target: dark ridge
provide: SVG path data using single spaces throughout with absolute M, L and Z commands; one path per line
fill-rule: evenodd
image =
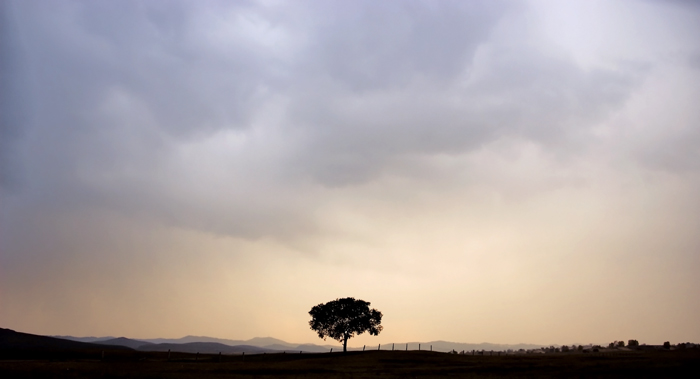
M 144 341 L 131 339 L 124 337 L 117 338 L 95 341 L 94 343 L 105 345 L 119 346 L 123 346 L 128 347 L 132 349 L 137 349 L 142 346 L 147 345 L 152 345 L 151 342 Z
M 87 337 L 79 337 L 60 335 L 50 335 L 49 337 L 64 339 L 81 342 L 94 343 L 101 340 L 105 340 L 112 339 L 117 338 L 113 336 L 109 336 L 93 337 L 95 336 Z
M 0 328 L 0 358 L 7 359 L 44 358 L 61 359 L 68 356 L 80 356 L 94 358 L 99 358 L 106 354 L 112 355 L 116 353 L 119 354 L 134 352 L 134 350 L 125 346 L 105 345 L 73 341 L 50 337 L 18 332 L 8 329 Z
M 139 351 L 152 351 L 165 352 L 170 351 L 174 352 L 189 353 L 216 354 L 220 353 L 225 354 L 240 354 L 244 352 L 250 354 L 273 353 L 279 351 L 247 345 L 228 346 L 220 343 L 208 342 L 194 342 L 190 343 L 176 344 L 172 343 L 154 344 L 143 345 L 138 348 Z

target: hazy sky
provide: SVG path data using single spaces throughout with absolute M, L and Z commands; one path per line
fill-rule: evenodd
M 0 155 L 0 326 L 30 333 L 143 338 L 200 335 L 237 339 L 271 336 L 293 342 L 322 342 L 308 326 L 308 312 L 314 305 L 348 295 L 365 300 L 384 313 L 382 334 L 351 339 L 350 345 L 437 340 L 469 342 L 564 344 L 636 339 L 643 343 L 700 341 L 700 3 L 688 1 L 80 1 L 5 1 L 0 2 L 1 100 Z

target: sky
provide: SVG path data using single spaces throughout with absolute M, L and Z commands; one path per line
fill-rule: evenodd
M 363 299 L 383 313 L 381 335 L 351 338 L 349 346 L 425 341 L 557 344 L 600 343 L 632 339 L 648 344 L 700 342 L 700 53 L 700 3 L 689 1 L 143 1 L 3 0 L 0 6 L 0 327 L 44 335 L 155 337 L 172 338 L 193 335 L 238 339 L 269 336 L 296 343 L 324 343 L 308 326 L 312 306 L 346 296 Z

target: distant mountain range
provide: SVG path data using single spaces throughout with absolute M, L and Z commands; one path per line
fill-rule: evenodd
M 103 340 L 97 340 L 92 343 L 98 343 L 103 345 L 122 346 L 128 347 L 132 349 L 138 349 L 143 346 L 153 345 L 152 343 L 144 341 L 130 339 L 123 337 L 118 337 L 120 338 L 115 338 Z
M 281 340 L 269 337 L 246 340 L 233 340 L 199 336 L 188 336 L 177 339 L 147 339 L 139 340 L 122 337 L 101 337 L 41 336 L 18 332 L 0 328 L 0 349 L 44 349 L 48 350 L 55 349 L 63 350 L 67 349 L 80 350 L 125 350 L 196 353 L 211 354 L 239 354 L 243 353 L 252 354 L 290 352 L 327 352 L 332 349 L 338 351 L 343 348 L 339 345 L 293 344 Z M 408 342 L 408 350 L 417 350 L 420 344 L 420 349 L 446 352 L 451 350 L 462 351 L 482 350 L 491 351 L 498 351 L 541 348 L 541 345 L 527 344 L 516 344 L 512 345 L 483 343 L 478 344 L 460 343 L 441 341 L 432 341 L 428 342 Z M 381 350 L 405 350 L 407 343 L 383 344 Z M 367 346 L 368 350 L 377 349 L 377 345 Z M 362 350 L 362 348 L 356 347 L 347 350 Z
M 116 338 L 111 336 L 107 337 L 84 337 L 62 336 L 52 336 L 54 337 L 68 340 L 84 342 L 126 346 L 137 350 L 148 351 L 166 351 L 170 350 L 174 352 L 198 352 L 189 350 L 194 346 L 205 347 L 215 353 L 222 352 L 222 354 L 246 353 L 253 354 L 267 352 L 297 352 L 301 351 L 308 352 L 327 352 L 331 349 L 337 350 L 341 346 L 335 345 L 294 344 L 270 337 L 258 337 L 248 340 L 234 340 L 200 336 L 188 336 L 176 339 L 159 338 L 138 340 L 122 337 Z M 211 345 L 192 345 L 192 344 L 208 343 Z M 237 347 L 232 351 L 230 347 Z M 219 346 L 214 352 L 215 346 Z M 201 349 L 199 352 L 204 353 Z
M 190 353 L 217 354 L 239 354 L 244 353 L 251 354 L 274 353 L 282 352 L 278 350 L 267 349 L 248 345 L 239 345 L 233 346 L 212 342 L 188 342 L 190 343 L 178 344 L 165 343 L 159 344 L 149 344 L 141 346 L 137 349 L 140 351 L 155 351 L 164 352 L 168 351 Z
M 309 352 L 327 352 L 331 349 L 337 350 L 343 348 L 339 345 L 292 344 L 272 337 L 256 338 L 245 340 L 233 340 L 202 336 L 188 336 L 176 339 L 168 339 L 162 338 L 135 340 L 122 337 L 118 338 L 110 337 L 89 337 L 55 336 L 54 337 L 76 341 L 125 346 L 142 351 L 159 351 L 196 352 L 192 350 L 197 348 L 206 349 L 214 353 L 233 354 L 245 352 L 251 354 L 266 352 L 296 352 L 300 351 Z M 525 344 L 460 343 L 444 341 L 430 341 L 428 342 L 408 342 L 408 349 L 416 351 L 419 347 L 423 350 L 432 350 L 445 352 L 454 350 L 459 351 L 468 351 L 477 350 L 494 351 L 538 349 L 543 345 Z M 392 347 L 397 350 L 403 350 L 407 347 L 405 343 L 388 344 L 381 346 L 382 350 L 390 350 Z M 377 349 L 377 345 L 367 346 L 367 349 Z M 351 348 L 347 350 L 363 350 L 359 347 Z M 205 353 L 204 349 L 198 352 Z M 202 345 L 206 342 L 210 345 Z M 229 349 L 233 346 L 237 349 Z
M 299 353 L 328 352 L 332 349 L 341 352 L 342 346 L 336 345 L 294 344 L 270 337 L 241 340 L 232 340 L 199 336 L 188 336 L 177 339 L 147 339 L 139 340 L 122 337 L 84 337 L 62 336 L 41 336 L 0 328 L 0 356 L 12 356 L 26 352 L 41 352 L 53 354 L 59 351 L 87 354 L 103 354 L 107 352 L 169 352 L 216 354 L 225 354 Z M 485 351 L 496 351 L 541 350 L 547 346 L 531 344 L 458 343 L 438 340 L 440 341 L 382 344 L 380 350 L 430 350 L 440 352 L 448 352 L 453 350 L 458 352 Z M 366 350 L 375 350 L 380 346 L 374 345 L 367 345 Z M 363 348 L 357 347 L 347 349 L 353 351 L 363 350 Z M 662 346 L 649 345 L 648 347 L 662 349 Z

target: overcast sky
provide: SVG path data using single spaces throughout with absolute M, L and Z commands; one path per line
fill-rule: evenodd
M 382 334 L 351 339 L 349 345 L 438 340 L 469 342 L 565 344 L 637 339 L 643 343 L 700 341 L 700 5 L 688 1 L 24 1 L 0 1 L 1 100 L 0 155 L 0 327 L 38 334 L 145 338 L 201 335 L 237 339 L 270 336 L 293 342 L 322 343 L 308 326 L 310 308 L 319 303 L 350 296 L 365 300 L 384 313 Z

